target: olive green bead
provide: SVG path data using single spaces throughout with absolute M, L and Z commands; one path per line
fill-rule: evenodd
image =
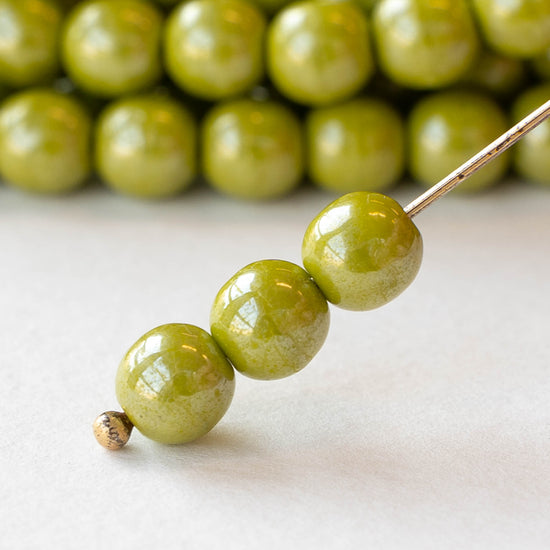
M 472 5 L 485 40 L 492 49 L 506 55 L 528 58 L 541 54 L 550 47 L 550 0 L 472 0 Z
M 112 188 L 121 193 L 144 198 L 160 198 L 170 196 L 185 189 L 191 182 L 196 172 L 196 125 L 188 110 L 178 102 L 167 97 L 151 94 L 133 97 L 128 97 L 115 101 L 102 112 L 96 124 L 95 155 L 96 168 L 104 181 Z
M 390 105 L 383 101 L 365 98 L 353 100 L 339 105 L 312 109 L 306 117 L 306 136 L 309 171 L 312 180 L 318 185 L 328 190 L 343 193 L 357 191 L 381 191 L 388 188 L 401 177 L 404 167 L 404 128 L 400 116 Z
M 0 0 L 0 82 L 15 88 L 40 84 L 52 78 L 57 72 L 59 67 L 58 52 L 58 36 L 62 19 L 62 14 L 60 8 L 54 1 L 46 0 Z
M 543 184 L 550 185 L 550 121 L 546 120 L 523 137 L 515 146 L 513 150 L 515 169 L 519 175 L 527 179 Z M 545 83 L 524 91 L 517 99 L 513 107 L 514 120 L 519 121 L 546 102 L 550 100 L 550 83 Z
M 227 411 L 233 396 L 235 384 L 233 369 L 211 336 L 205 331 L 195 326 L 186 324 L 166 324 L 149 331 L 132 346 L 123 358 L 116 375 L 116 391 L 117 399 L 132 423 L 145 436 L 161 443 L 172 444 L 186 443 L 204 435 L 214 427 Z
M 15 186 L 28 191 L 43 193 L 60 193 L 70 191 L 83 183 L 90 170 L 91 119 L 75 98 L 45 89 L 30 89 L 10 96 L 3 104 L 0 113 L 0 165 L 4 179 Z
M 266 260 L 256 262 L 242 269 L 225 284 L 216 296 L 211 312 L 211 333 L 236 369 L 249 377 L 266 380 L 283 378 L 299 371 L 308 364 L 321 347 L 327 335 L 329 324 L 329 312 L 328 305 L 320 290 L 302 268 L 289 262 L 277 260 Z
M 160 47 L 162 24 L 161 14 L 154 5 L 142 0 L 88 0 L 77 5 L 70 13 L 65 23 L 62 39 L 62 59 L 64 67 L 73 81 L 87 91 L 101 97 L 114 97 L 139 91 L 152 85 L 161 77 Z
M 445 177 L 507 130 L 508 122 L 502 110 L 494 100 L 484 94 L 464 91 L 451 91 L 434 94 L 420 101 L 412 110 L 409 121 L 409 142 L 410 170 L 414 178 L 428 188 Z M 478 191 L 499 182 L 508 170 L 510 158 L 509 153 L 503 153 L 456 188 L 452 193 L 465 193 Z
M 303 136 L 301 126 L 297 118 L 289 109 L 275 102 L 260 102 L 243 99 L 220 104 L 213 108 L 204 119 L 202 127 L 202 166 L 203 172 L 210 184 L 218 190 L 228 195 L 243 199 L 271 199 L 286 194 L 300 183 L 304 168 Z
M 380 0 L 375 7 L 373 14 L 373 25 L 380 66 L 383 72 L 397 84 L 415 89 L 433 89 L 443 87 L 459 80 L 476 58 L 479 45 L 474 23 L 465 0 Z
M 267 49 L 268 71 L 275 85 L 284 95 L 293 100 L 308 105 L 324 105 L 347 99 L 359 91 L 373 74 L 374 65 L 370 48 L 368 22 L 360 7 L 349 1 L 342 2 L 327 0 L 314 1 L 308 0 L 291 4 L 281 10 L 272 21 L 268 33 Z
M 342 309 L 361 311 L 374 309 L 387 303 L 403 292 L 414 279 L 421 265 L 423 245 L 419 231 L 397 202 L 382 194 L 367 192 L 356 192 L 342 196 L 327 207 L 311 222 L 305 234 L 302 246 L 303 264 L 329 301 Z
M 263 43 L 266 24 L 265 17 L 257 7 L 244 0 L 192 0 L 180 4 L 171 14 L 167 22 L 164 38 L 164 55 L 166 70 L 177 85 L 190 94 L 209 100 L 217 100 L 243 93 L 255 85 L 264 73 L 263 54 Z

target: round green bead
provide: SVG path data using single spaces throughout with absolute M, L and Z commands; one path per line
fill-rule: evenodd
M 303 240 L 302 253 L 304 265 L 324 294 L 328 301 L 344 309 L 359 311 L 374 309 L 387 303 L 402 293 L 414 279 L 420 267 L 423 247 L 419 231 L 397 202 L 381 194 L 365 192 L 355 192 L 343 196 L 332 203 L 317 216 L 308 227 Z
M 62 38 L 62 58 L 64 66 L 72 80 L 88 92 L 103 97 L 112 97 L 139 91 L 154 84 L 161 77 L 160 47 L 162 20 L 160 13 L 154 5 L 142 0 L 89 0 L 78 5 L 71 12 L 66 21 Z
M 304 170 L 304 160 L 302 130 L 297 117 L 285 107 L 275 102 L 259 102 L 246 99 L 241 99 L 218 105 L 211 110 L 203 122 L 202 131 L 202 166 L 204 174 L 211 185 L 225 194 L 243 199 L 268 199 L 278 197 L 287 193 L 299 184 Z
M 6 99 L 0 111 L 0 164 L 3 176 L 7 182 L 25 190 L 42 193 L 59 193 L 72 190 L 83 183 L 90 170 L 90 148 L 91 120 L 87 113 L 74 98 L 46 89 L 30 89 L 13 95 Z
M 211 330 L 214 337 L 237 370 L 252 378 L 267 380 L 283 378 L 299 371 L 308 364 L 321 347 L 327 335 L 329 324 L 329 312 L 328 305 L 320 290 L 302 268 L 289 262 L 277 260 L 264 260 L 249 265 L 241 270 L 224 285 L 217 295 L 211 311 Z
M 370 99 L 357 99 L 339 105 L 319 108 L 310 111 L 306 120 L 306 135 L 309 164 L 309 174 L 316 184 L 328 190 L 343 193 L 357 191 L 381 191 L 388 188 L 401 177 L 404 167 L 404 128 L 400 117 L 390 105 L 380 100 Z
M 526 135 L 515 146 L 513 151 L 515 169 L 520 176 L 539 183 L 550 185 L 550 121 L 546 120 Z M 517 122 L 550 99 L 550 83 L 545 83 L 524 91 L 517 99 L 513 107 L 513 116 Z
M 306 0 L 292 4 L 280 11 L 273 20 L 268 31 L 267 54 L 269 73 L 274 83 L 282 93 L 292 100 L 308 105 L 324 105 L 349 98 L 363 87 L 373 73 L 374 67 L 369 41 L 369 34 L 367 18 L 360 8 L 352 2 L 346 1 L 323 0 L 319 1 Z
M 507 130 L 508 125 L 506 117 L 497 103 L 488 96 L 480 93 L 460 91 L 450 91 L 437 93 L 422 100 L 412 110 L 409 121 L 409 143 L 410 169 L 414 178 L 425 186 L 430 187 L 445 177 Z M 508 170 L 510 158 L 509 153 L 503 153 L 456 188 L 453 193 L 461 193 L 476 192 L 498 182 Z
M 213 428 L 227 411 L 233 396 L 235 384 L 233 369 L 213 339 L 206 331 L 189 324 L 166 324 L 153 329 L 140 338 L 128 351 L 120 364 L 116 377 L 116 392 L 118 401 L 131 421 L 142 434 L 158 442 L 169 444 L 186 443 L 204 435 Z
M 62 17 L 61 10 L 55 2 L 48 0 L 0 0 L 0 82 L 15 88 L 28 86 L 42 83 L 56 75 L 59 66 L 58 53 L 58 38 Z
M 266 24 L 264 16 L 258 8 L 244 0 L 191 0 L 180 5 L 172 12 L 167 22 L 164 38 L 164 58 L 167 72 L 180 87 L 189 93 L 208 100 L 217 100 L 245 92 L 258 82 L 263 74 L 263 42 Z
M 190 113 L 179 103 L 169 98 L 151 94 L 142 96 L 124 98 L 114 102 L 104 110 L 98 120 L 96 128 L 95 153 L 96 167 L 100 175 L 109 186 L 122 193 L 145 198 L 158 198 L 170 196 L 186 188 L 191 182 L 196 170 L 196 125 Z
M 472 0 L 472 5 L 482 31 L 484 38 L 491 48 L 501 53 L 516 57 L 529 58 L 541 54 L 550 47 L 550 0 Z
M 474 24 L 465 0 L 381 0 L 375 7 L 373 14 L 373 24 L 380 66 L 383 72 L 396 83 L 403 86 L 419 89 L 431 89 L 443 87 L 459 80 L 476 58 L 479 44 Z

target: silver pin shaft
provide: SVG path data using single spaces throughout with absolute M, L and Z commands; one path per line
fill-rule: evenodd
M 446 177 L 410 203 L 403 209 L 411 219 L 436 200 L 450 191 L 511 146 L 550 116 L 550 100 L 549 100 L 518 123 Z

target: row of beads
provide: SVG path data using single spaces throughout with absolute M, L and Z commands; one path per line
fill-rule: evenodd
M 243 268 L 224 285 L 216 296 L 211 312 L 211 336 L 200 328 L 185 324 L 163 325 L 147 333 L 132 346 L 120 364 L 116 378 L 117 397 L 128 418 L 145 436 L 163 443 L 185 443 L 203 435 L 219 421 L 230 405 L 235 385 L 233 368 L 252 378 L 268 380 L 286 377 L 303 369 L 321 348 L 329 328 L 329 302 L 348 310 L 368 310 L 382 306 L 400 294 L 413 280 L 419 269 L 422 256 L 422 239 L 416 226 L 393 199 L 376 193 L 358 192 L 343 196 L 324 209 L 310 224 L 305 234 L 302 250 L 304 269 L 292 263 L 279 260 L 262 260 Z M 107 417 L 106 429 L 111 429 L 117 419 Z M 111 446 L 118 446 L 111 436 Z
M 406 162 L 412 178 L 429 187 L 503 132 L 508 125 L 507 118 L 496 102 L 481 93 L 461 91 L 444 91 L 428 96 L 414 106 L 405 126 L 399 114 L 387 102 L 372 98 L 357 98 L 339 105 L 310 109 L 303 125 L 290 109 L 278 102 L 237 99 L 214 106 L 202 121 L 200 137 L 200 171 L 214 188 L 233 197 L 249 199 L 269 199 L 287 194 L 301 182 L 306 171 L 313 182 L 325 189 L 340 193 L 356 191 L 385 191 L 402 178 Z M 0 171 L 7 183 L 26 190 L 52 193 L 70 190 L 83 183 L 94 168 L 102 180 L 118 192 L 143 198 L 160 198 L 174 195 L 190 186 L 197 172 L 197 129 L 192 115 L 183 104 L 167 96 L 150 94 L 121 98 L 108 105 L 94 123 L 75 98 L 47 90 L 33 89 L 14 94 L 0 108 Z M 518 145 L 513 154 L 514 166 L 520 177 L 550 184 L 550 124 L 548 120 Z M 460 191 L 476 191 L 497 182 L 507 173 L 512 157 L 503 155 L 460 187 Z M 513 118 L 518 120 L 550 97 L 549 82 L 530 89 L 519 97 L 513 108 Z
M 164 24 L 162 13 L 151 3 L 143 0 L 99 0 L 77 3 L 65 20 L 59 6 L 52 0 L 2 1 L 12 21 L 24 20 L 29 40 L 22 40 L 16 33 L 0 43 L 0 81 L 12 86 L 27 86 L 40 83 L 58 72 L 60 44 L 62 68 L 78 86 L 101 97 L 113 97 L 149 88 L 159 81 L 164 69 L 175 83 L 188 93 L 205 99 L 216 100 L 247 92 L 260 81 L 266 69 L 269 77 L 286 97 L 303 104 L 318 105 L 344 100 L 361 90 L 375 73 L 368 16 L 355 2 L 300 2 L 283 7 L 269 24 L 261 9 L 246 0 L 197 0 L 182 2 L 173 9 Z M 474 62 L 481 48 L 474 17 L 486 41 L 496 52 L 519 58 L 544 57 L 550 46 L 550 5 L 544 0 L 516 0 L 514 8 L 503 9 L 496 0 L 438 0 L 379 0 L 372 15 L 372 32 L 380 68 L 396 84 L 410 88 L 432 89 L 450 85 L 461 79 Z M 31 33 L 38 33 L 41 37 L 37 47 Z

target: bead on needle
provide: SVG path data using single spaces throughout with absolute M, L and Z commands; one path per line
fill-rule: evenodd
M 550 116 L 550 100 L 549 100 L 469 160 L 448 176 L 432 187 L 404 208 L 405 213 L 411 218 L 420 212 L 434 201 L 451 190 L 501 153 L 510 147 L 530 131 Z M 107 449 L 116 450 L 121 448 L 127 443 L 133 427 L 132 423 L 125 413 L 109 411 L 98 416 L 94 423 L 94 433 L 98 442 Z
M 411 218 L 419 213 L 433 202 L 450 191 L 510 147 L 550 116 L 550 100 L 549 100 L 499 137 L 485 148 L 468 160 L 454 171 L 414 200 L 404 208 L 404 212 Z

